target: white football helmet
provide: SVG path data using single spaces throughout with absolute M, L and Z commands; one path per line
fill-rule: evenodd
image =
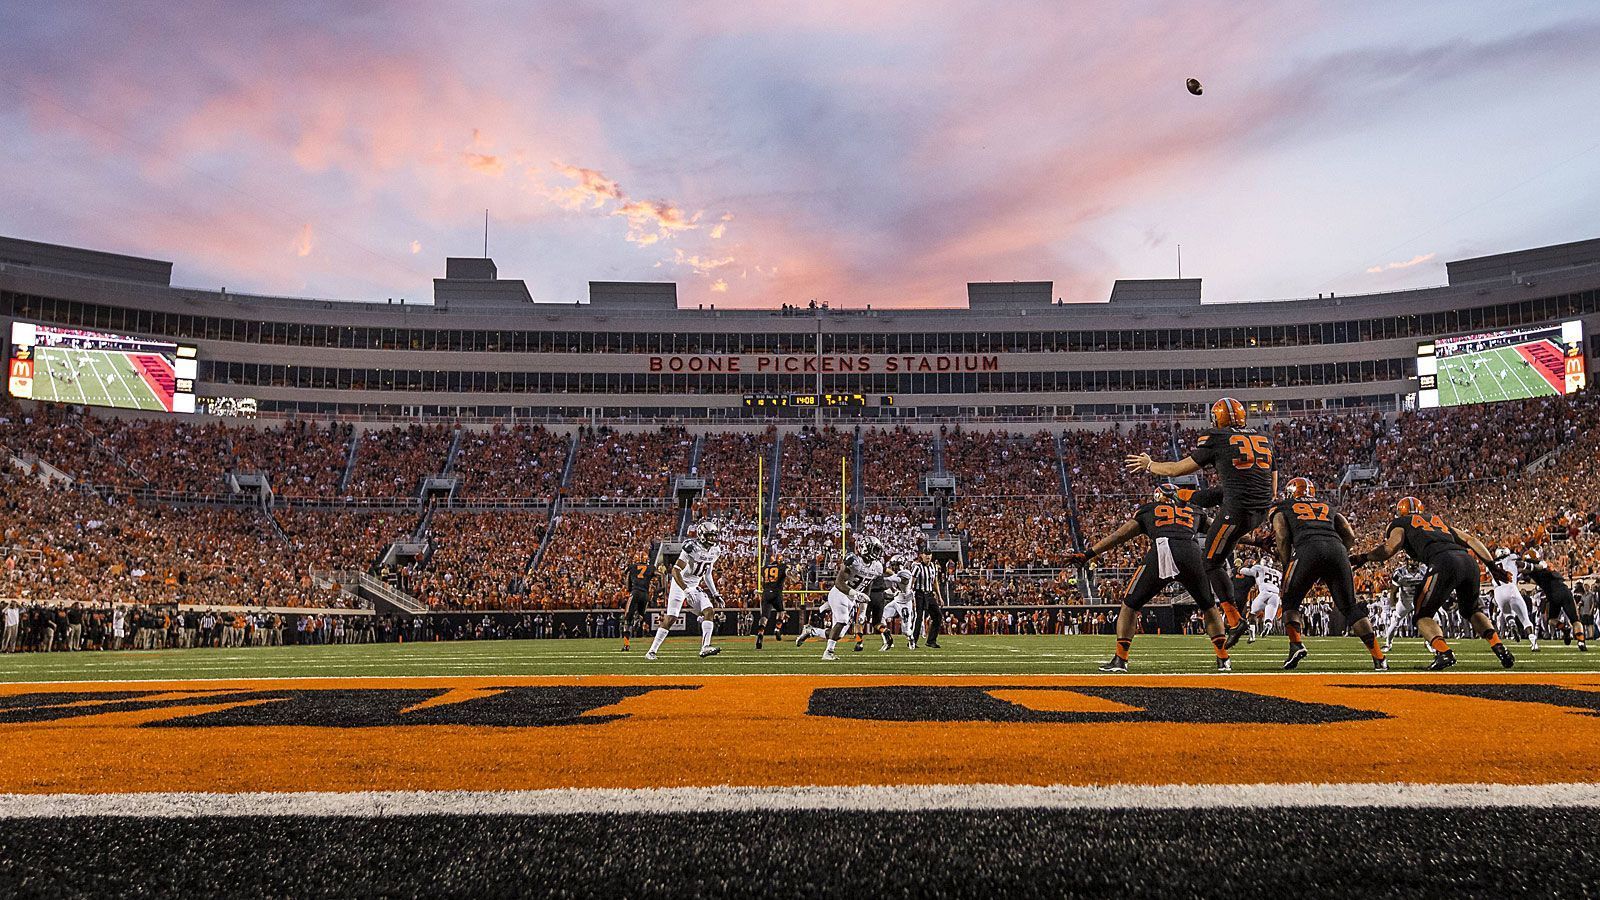
M 698 524 L 695 529 L 696 540 L 708 545 L 717 543 L 720 536 L 720 527 L 713 521 L 707 520 Z
M 868 560 L 875 560 L 883 557 L 885 551 L 881 540 L 870 535 L 861 542 L 861 555 Z

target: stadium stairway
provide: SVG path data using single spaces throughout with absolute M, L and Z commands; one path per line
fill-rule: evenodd
M 547 512 L 545 530 L 538 545 L 530 555 L 524 567 L 524 573 L 536 571 L 541 562 L 544 551 L 548 545 L 562 510 L 564 499 L 570 487 L 572 473 L 579 447 L 579 433 L 575 430 L 571 437 L 559 484 L 551 499 Z
M 347 457 L 343 472 L 337 485 L 337 493 L 343 494 L 347 487 L 354 472 L 359 444 L 360 429 L 352 428 L 350 443 L 347 453 Z
M 765 514 L 764 525 L 769 530 L 775 527 L 778 515 L 780 492 L 780 471 L 782 455 L 783 433 L 780 429 L 774 436 L 772 457 L 767 468 L 770 486 L 763 486 L 767 499 L 767 508 Z
M 946 475 L 944 433 L 942 428 L 934 432 L 934 439 L 932 447 L 932 474 L 939 475 Z
M 862 427 L 856 426 L 854 433 L 851 468 L 850 491 L 851 506 L 850 511 L 850 525 L 853 530 L 860 530 L 864 504 L 864 490 L 862 482 L 864 447 L 864 437 Z
M 1069 535 L 1073 547 L 1080 552 L 1086 550 L 1087 544 L 1080 527 L 1077 504 L 1072 482 L 1065 464 L 1062 434 L 1057 433 L 1054 438 L 1057 465 L 1064 508 L 1068 517 Z M 1090 577 L 1084 584 L 1086 597 L 1092 600 L 1094 592 L 1094 582 Z
M 462 426 L 457 425 L 454 431 L 451 444 L 447 453 L 446 459 L 440 473 L 442 475 L 450 475 L 459 454 L 464 430 Z

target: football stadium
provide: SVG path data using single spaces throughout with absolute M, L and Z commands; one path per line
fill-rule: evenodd
M 860 209 L 857 161 L 896 148 L 872 183 L 915 193 L 931 152 L 890 141 L 850 95 L 934 74 L 899 14 L 719 11 L 687 37 L 667 26 L 617 73 L 526 21 L 504 32 L 549 54 L 504 101 L 446 78 L 451 29 L 415 19 L 261 10 L 209 37 L 177 11 L 159 13 L 171 34 L 240 54 L 234 61 L 142 63 L 114 47 L 158 21 L 42 10 L 11 37 L 25 110 L 0 131 L 0 163 L 20 205 L 0 215 L 0 324 L 8 360 L 0 411 L 0 892 L 8 896 L 1218 896 L 1590 895 L 1600 873 L 1600 622 L 1600 398 L 1588 384 L 1600 327 L 1600 235 L 1566 204 L 1587 188 L 1583 147 L 1456 210 L 1392 213 L 1445 251 L 1398 243 L 1329 288 L 1304 269 L 1368 258 L 1316 226 L 1311 259 L 1273 260 L 1264 248 L 1302 218 L 1263 211 L 1262 246 L 1232 258 L 1198 233 L 1238 209 L 1213 197 L 1167 272 L 1168 236 L 1109 227 L 1017 261 L 1008 229 L 1039 230 L 1024 192 L 1000 191 L 953 225 L 925 209 Z M 736 118 L 687 146 L 658 129 L 644 150 L 613 136 L 637 101 L 675 106 L 683 86 L 656 81 L 663 46 L 754 68 L 681 73 L 719 88 L 718 109 L 842 117 L 792 153 L 793 125 Z M 683 210 L 567 159 L 603 131 L 632 152 L 630 183 L 761 159 L 760 191 Z M 1489 78 L 1527 53 L 1575 80 L 1600 25 L 1579 16 L 1430 71 L 1425 82 Z M 1103 40 L 1028 14 L 1054 53 L 1101 43 L 1145 61 L 1161 20 L 1106 22 Z M 1121 209 L 1184 220 L 1187 210 L 1139 206 L 1137 180 L 1095 194 L 1086 178 L 1049 202 L 1090 220 Z M 1085 100 L 1122 139 L 1155 132 L 1166 105 L 1136 106 L 1142 86 L 1105 87 L 1135 106 Z M 372 220 L 338 218 L 370 206 L 420 229 L 435 216 L 472 220 L 391 254 Z M 96 38 L 109 55 L 93 79 L 35 55 L 53 33 Z M 1232 111 L 1245 81 L 1180 71 L 1169 93 Z M 1030 80 L 1000 62 L 1034 39 L 1016 31 L 969 77 L 1019 89 Z M 261 233 L 288 208 L 328 212 L 260 256 Z M 622 25 L 546 10 L 554 32 L 638 39 Z M 1186 18 L 1187 30 L 1248 60 L 1257 39 Z M 818 40 L 785 63 L 744 57 L 770 35 Z M 428 130 L 478 102 L 464 155 Z M 911 263 L 887 235 L 964 232 Z M 507 136 L 545 89 L 562 97 L 516 149 Z M 506 51 L 488 24 L 463 13 L 483 68 Z M 276 51 L 319 64 L 281 77 L 240 63 Z M 738 229 L 775 233 L 792 252 L 758 261 Z M 1061 246 L 1161 251 L 1156 269 L 1109 250 L 1088 264 Z M 1331 23 L 1303 45 L 1355 69 Z M 808 228 L 873 246 L 839 263 Z M 986 131 L 1000 155 L 1058 137 Z M 863 40 L 883 26 L 902 35 L 862 69 Z M 1511 189 L 1560 228 L 1505 211 Z M 1128 145 L 1131 163 L 1161 170 L 1168 154 Z M 399 23 L 442 43 L 416 55 Z M 778 220 L 792 203 L 839 218 Z M 802 166 L 811 188 L 791 192 L 783 167 Z M 940 139 L 960 148 L 972 136 L 951 120 Z M 1311 204 L 1323 186 L 1283 176 Z M 1542 177 L 1566 187 L 1537 203 Z

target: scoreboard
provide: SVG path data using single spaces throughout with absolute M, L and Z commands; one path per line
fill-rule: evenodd
M 744 395 L 744 406 L 754 408 L 775 408 L 792 407 L 803 408 L 834 407 L 864 407 L 868 405 L 866 395 L 859 393 L 754 393 Z M 883 395 L 879 399 L 879 405 L 893 406 L 893 396 Z

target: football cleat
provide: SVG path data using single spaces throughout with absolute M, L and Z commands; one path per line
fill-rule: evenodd
M 1304 646 L 1292 647 L 1288 656 L 1282 666 L 1284 670 L 1294 670 L 1302 660 L 1308 656 L 1308 652 Z
M 620 647 L 620 651 L 623 652 L 629 652 L 630 648 L 628 646 L 624 645 L 624 646 Z
M 1390 671 L 1387 659 L 1373 659 L 1373 669 L 1376 671 L 1386 672 Z
M 797 637 L 795 641 L 795 646 L 800 647 L 805 643 L 809 636 L 806 632 L 802 631 Z
M 1385 640 L 1382 648 L 1383 652 L 1387 654 L 1391 651 L 1393 642 L 1390 640 Z
M 1111 659 L 1099 665 L 1098 670 L 1102 672 L 1113 673 L 1128 673 L 1128 668 L 1127 661 L 1120 657 L 1114 655 Z
M 1503 643 L 1494 646 L 1493 649 L 1503 668 L 1510 669 L 1514 666 L 1515 658 L 1509 649 Z
M 824 661 L 836 661 L 838 658 L 834 652 L 830 651 L 826 651 L 821 658 Z
M 941 649 L 941 645 L 935 641 L 929 640 L 925 646 L 930 648 L 937 649 Z
M 864 642 L 859 640 L 854 643 L 853 650 L 855 652 L 860 652 L 864 650 Z
M 892 642 L 886 640 L 880 647 L 880 652 L 889 651 L 893 646 Z
M 1579 652 L 1587 652 L 1588 647 L 1586 642 L 1580 640 L 1578 646 Z
M 1540 652 L 1541 649 L 1536 638 L 1530 635 L 1529 640 L 1529 646 L 1530 652 Z
M 719 654 L 721 652 L 720 647 L 712 646 L 708 646 L 701 649 L 699 653 L 699 657 L 703 658 Z
M 1216 661 L 1216 671 L 1219 673 L 1232 673 L 1231 660 L 1227 658 L 1221 658 Z
M 1457 662 L 1453 651 L 1445 651 L 1443 652 L 1436 652 L 1433 661 L 1425 668 L 1429 671 L 1440 671 L 1454 666 Z
M 917 644 L 915 640 L 909 640 L 908 643 L 908 649 L 913 650 L 917 649 Z
M 658 658 L 656 653 L 652 651 L 648 651 L 646 655 L 646 660 L 655 660 Z
M 1224 645 L 1224 649 L 1232 649 L 1242 637 L 1248 628 L 1248 621 L 1242 617 L 1239 623 L 1227 632 L 1227 639 Z
M 1211 407 L 1211 416 L 1214 426 L 1218 428 L 1244 427 L 1247 419 L 1244 405 L 1239 401 L 1230 397 L 1224 397 L 1213 403 Z

